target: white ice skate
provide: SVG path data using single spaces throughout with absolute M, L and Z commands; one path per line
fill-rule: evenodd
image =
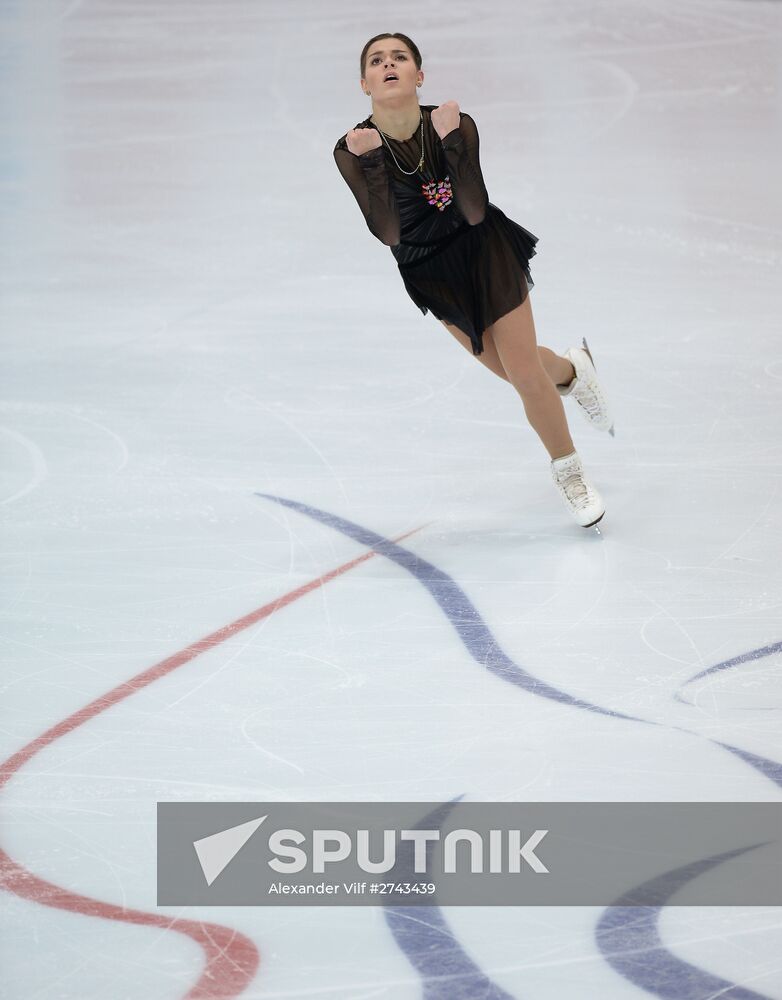
M 610 410 L 606 395 L 597 377 L 594 363 L 585 338 L 582 338 L 583 348 L 571 347 L 563 354 L 572 364 L 575 370 L 575 378 L 566 386 L 556 386 L 561 396 L 573 396 L 585 418 L 592 426 L 601 431 L 607 430 L 614 437 L 614 422 Z
M 572 454 L 552 461 L 551 466 L 553 480 L 568 508 L 578 523 L 584 527 L 596 526 L 605 514 L 604 505 L 599 493 L 585 476 L 581 461 L 577 453 Z

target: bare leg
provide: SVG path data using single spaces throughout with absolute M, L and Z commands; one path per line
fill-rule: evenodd
M 542 364 L 544 368 L 554 384 L 566 386 L 572 381 L 575 376 L 575 369 L 571 362 L 565 358 L 558 355 L 547 347 L 538 346 L 538 353 Z
M 469 335 L 458 327 L 441 320 L 444 326 L 467 351 L 492 372 L 504 380 L 510 382 L 507 374 L 498 355 L 490 334 L 484 332 L 483 341 L 484 350 L 480 355 L 472 355 L 472 346 Z
M 556 360 L 542 356 L 537 344 L 529 294 L 524 302 L 488 328 L 495 349 L 509 380 L 521 397 L 530 424 L 537 433 L 552 459 L 563 457 L 576 451 L 569 431 L 561 398 L 555 388 L 554 378 L 566 383 L 572 379 L 570 363 L 550 352 Z M 544 366 L 544 357 L 553 368 L 550 374 Z
M 501 356 L 495 341 L 494 332 L 499 324 L 511 325 L 511 341 L 515 335 L 523 343 L 524 336 L 513 332 L 514 327 L 525 322 L 519 310 L 526 310 L 529 314 L 529 325 L 532 321 L 528 295 L 524 304 L 504 317 L 483 333 L 484 352 L 474 357 L 492 372 L 513 385 L 519 391 L 530 423 L 539 435 L 552 458 L 561 457 L 575 450 L 569 434 L 561 400 L 554 387 L 554 379 L 559 378 L 565 385 L 574 375 L 572 364 L 546 348 L 537 348 L 537 374 L 543 373 L 546 377 L 545 381 L 554 397 L 553 402 L 544 387 L 543 410 L 536 403 L 536 396 L 540 396 L 541 386 L 534 387 L 528 392 L 530 407 L 525 396 L 513 379 L 508 376 L 506 365 L 524 365 L 525 357 L 512 349 Z M 472 354 L 471 342 L 468 334 L 455 326 L 441 321 L 458 342 Z M 534 423 L 542 418 L 543 434 Z M 554 431 L 553 435 L 546 429 L 553 424 Z M 500 339 L 508 339 L 500 329 Z M 534 347 L 534 326 L 532 324 L 532 338 Z M 546 360 L 550 369 L 544 368 Z
M 575 371 L 572 364 L 565 358 L 561 357 L 547 347 L 539 346 L 538 351 L 541 363 L 554 384 L 567 385 L 575 376 Z M 483 340 L 484 350 L 482 354 L 475 356 L 482 364 L 505 381 L 511 382 L 497 352 L 490 330 L 484 333 Z M 441 321 L 445 328 L 472 354 L 472 346 L 468 334 L 457 327 L 445 321 Z

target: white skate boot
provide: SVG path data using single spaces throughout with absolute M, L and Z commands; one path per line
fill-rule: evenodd
M 563 354 L 571 363 L 575 370 L 575 378 L 566 386 L 556 386 L 560 396 L 572 395 L 587 421 L 598 430 L 607 430 L 614 437 L 614 423 L 605 393 L 597 377 L 593 360 L 585 339 L 583 339 L 583 348 L 571 347 Z
M 586 528 L 596 525 L 604 516 L 605 510 L 602 498 L 586 477 L 578 454 L 574 451 L 572 454 L 552 461 L 551 464 L 553 480 L 568 508 L 578 523 Z

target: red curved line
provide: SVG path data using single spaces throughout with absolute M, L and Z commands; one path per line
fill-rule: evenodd
M 0 849 L 0 886 L 35 903 L 89 916 L 128 923 L 155 926 L 185 934 L 201 945 L 206 955 L 206 966 L 199 980 L 186 994 L 186 1000 L 216 1000 L 236 997 L 253 978 L 260 963 L 259 951 L 250 939 L 230 928 L 216 924 L 177 919 L 118 906 L 72 892 L 38 877 L 9 857 L 6 852 Z
M 260 963 L 259 953 L 253 941 L 231 928 L 215 924 L 172 918 L 118 906 L 75 893 L 42 879 L 16 862 L 0 847 L 0 887 L 35 903 L 90 916 L 129 923 L 155 926 L 185 934 L 202 946 L 206 956 L 206 965 L 198 981 L 185 996 L 184 1000 L 225 1000 L 238 996 L 253 978 Z M 224 641 L 375 555 L 371 550 L 208 635 L 114 688 L 56 724 L 0 764 L 0 790 L 35 754 L 107 709 Z M 398 537 L 398 541 L 418 531 L 420 526 Z

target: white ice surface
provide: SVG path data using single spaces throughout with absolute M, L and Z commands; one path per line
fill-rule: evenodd
M 778 801 L 781 788 L 713 740 L 782 761 L 780 652 L 683 685 L 706 667 L 782 640 L 780 532 L 782 4 L 763 0 L 564 2 L 315 3 L 10 0 L 1 7 L 2 365 L 0 501 L 2 508 L 2 761 L 78 709 L 197 640 L 368 551 L 336 530 L 256 494 L 291 498 L 396 539 L 458 582 L 508 655 L 536 677 L 589 702 L 661 723 L 646 727 L 546 701 L 491 676 L 471 657 L 429 594 L 401 567 L 377 554 L 60 737 L 16 770 L 2 791 L 2 847 L 18 865 L 57 886 L 110 904 L 233 926 L 257 944 L 262 965 L 242 997 L 420 998 L 423 985 L 376 908 L 156 908 L 155 802 L 175 800 L 493 800 Z M 572 524 L 551 486 L 546 456 L 513 389 L 487 371 L 407 298 L 389 250 L 373 239 L 331 158 L 336 139 L 369 113 L 356 70 L 362 43 L 385 28 L 410 33 L 424 53 L 423 104 L 455 100 L 476 119 L 490 200 L 539 237 L 531 298 L 539 342 L 560 351 L 587 336 L 616 410 L 616 439 L 598 435 L 567 405 L 577 448 L 608 503 L 601 538 Z M 2 995 L 10 1000 L 184 998 L 203 969 L 202 949 L 184 935 L 57 909 L 7 891 L 0 896 Z M 444 915 L 463 948 L 497 986 L 524 1000 L 644 997 L 596 949 L 596 908 L 454 908 Z M 767 998 L 782 999 L 782 910 L 671 908 L 659 921 L 665 946 L 683 961 Z M 695 999 L 684 982 L 665 980 L 658 995 Z

